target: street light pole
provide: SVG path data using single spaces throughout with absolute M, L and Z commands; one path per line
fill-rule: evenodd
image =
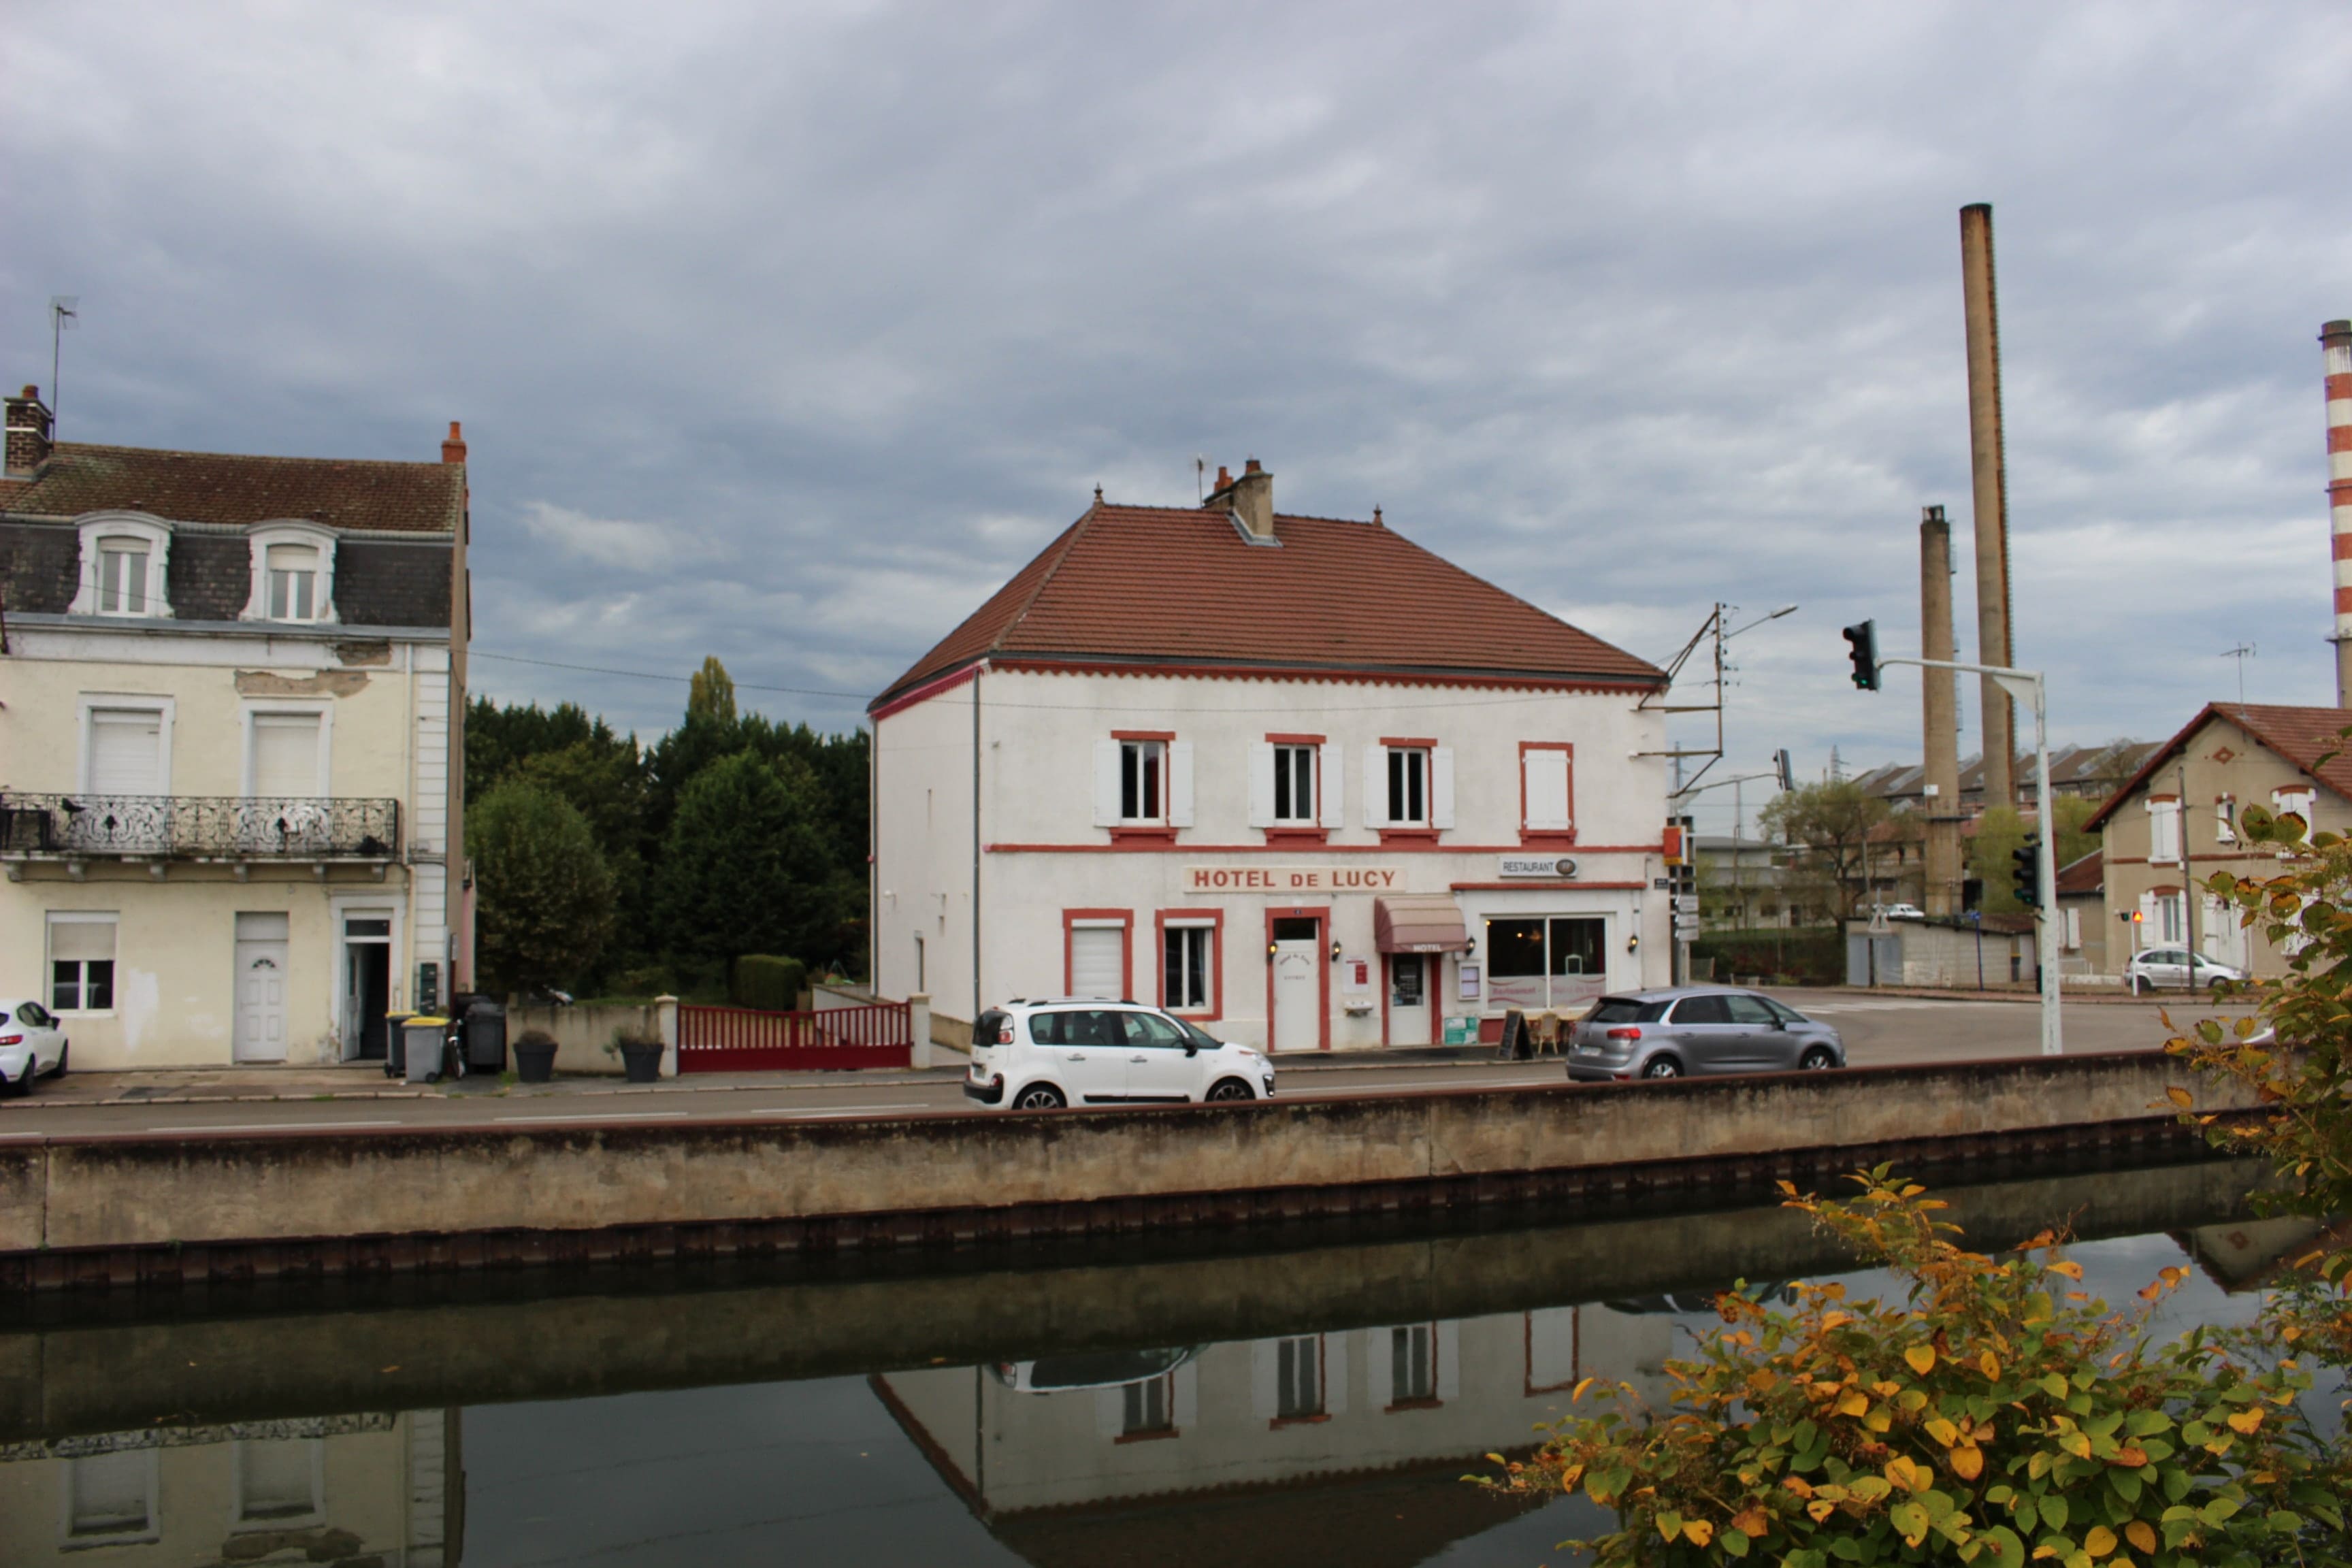
M 2041 673 L 2007 668 L 1899 657 L 1874 658 L 1874 666 L 1905 665 L 1976 674 L 1990 679 L 2012 697 L 2030 700 L 2034 716 L 2036 802 L 2041 831 L 2037 834 L 2036 880 L 2040 908 L 2037 911 L 2037 958 L 2041 1000 L 2041 1044 L 2043 1056 L 2063 1055 L 2055 907 L 2055 852 L 2047 741 L 2045 681 Z

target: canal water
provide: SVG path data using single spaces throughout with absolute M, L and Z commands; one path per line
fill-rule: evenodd
M 540 1564 L 1061 1564 L 1509 1565 L 1567 1563 L 1554 1542 L 1605 1526 L 1584 1503 L 1499 1501 L 1459 1481 L 1486 1451 L 1525 1449 L 1583 1375 L 1624 1379 L 1663 1404 L 1664 1360 L 1687 1351 L 1716 1288 L 1840 1276 L 1865 1292 L 1883 1284 L 1788 1211 L 1645 1213 L 1622 1208 L 1587 1215 L 1519 1213 L 1466 1231 L 1397 1224 L 1238 1237 L 1147 1237 L 1028 1253 L 516 1275 L 51 1300 L 0 1306 L 0 1563 L 166 1565 L 282 1563 L 511 1568 Z M 2089 1288 L 2118 1302 L 2173 1263 L 2192 1273 L 2161 1310 L 2168 1328 L 2250 1321 L 2271 1269 L 2308 1228 L 2252 1215 L 2253 1170 L 2211 1163 L 1955 1185 L 1947 1194 L 1978 1246 L 2009 1245 L 2049 1224 L 2072 1225 Z

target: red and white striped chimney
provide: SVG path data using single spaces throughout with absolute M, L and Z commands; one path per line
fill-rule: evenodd
M 2334 563 L 2338 708 L 2352 708 L 2352 319 L 2326 322 L 2320 335 L 2324 354 L 2330 501 Z

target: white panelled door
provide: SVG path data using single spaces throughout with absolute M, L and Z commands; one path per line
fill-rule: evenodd
M 112 795 L 151 795 L 162 794 L 161 714 L 158 710 L 95 709 L 90 711 L 89 793 Z
M 282 913 L 240 913 L 236 916 L 236 964 L 233 1060 L 279 1063 L 286 1059 L 288 1036 L 289 917 Z
M 1070 931 L 1070 994 L 1076 996 L 1121 999 L 1126 986 L 1125 962 L 1126 931 L 1123 926 L 1114 925 L 1077 925 Z
M 1277 941 L 1274 945 L 1274 1017 L 1272 1021 L 1272 1048 L 1277 1051 L 1318 1049 L 1321 1044 L 1321 942 L 1319 938 Z

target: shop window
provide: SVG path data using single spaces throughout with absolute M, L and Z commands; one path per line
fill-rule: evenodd
M 1213 1005 L 1214 928 L 1207 924 L 1168 925 L 1163 931 L 1162 995 L 1161 1005 L 1172 1010 L 1195 1011 L 1210 1009 Z
M 1425 1005 L 1427 962 L 1423 954 L 1391 954 L 1390 961 L 1391 1005 L 1395 1008 L 1415 1008 Z
M 1588 917 L 1524 917 L 1489 920 L 1486 923 L 1487 1006 L 1491 1008 L 1548 1011 L 1581 1006 L 1597 997 L 1605 985 L 1605 921 Z
M 61 1014 L 110 1011 L 114 1005 L 115 970 L 118 917 L 112 914 L 51 913 L 47 924 L 51 1011 Z

